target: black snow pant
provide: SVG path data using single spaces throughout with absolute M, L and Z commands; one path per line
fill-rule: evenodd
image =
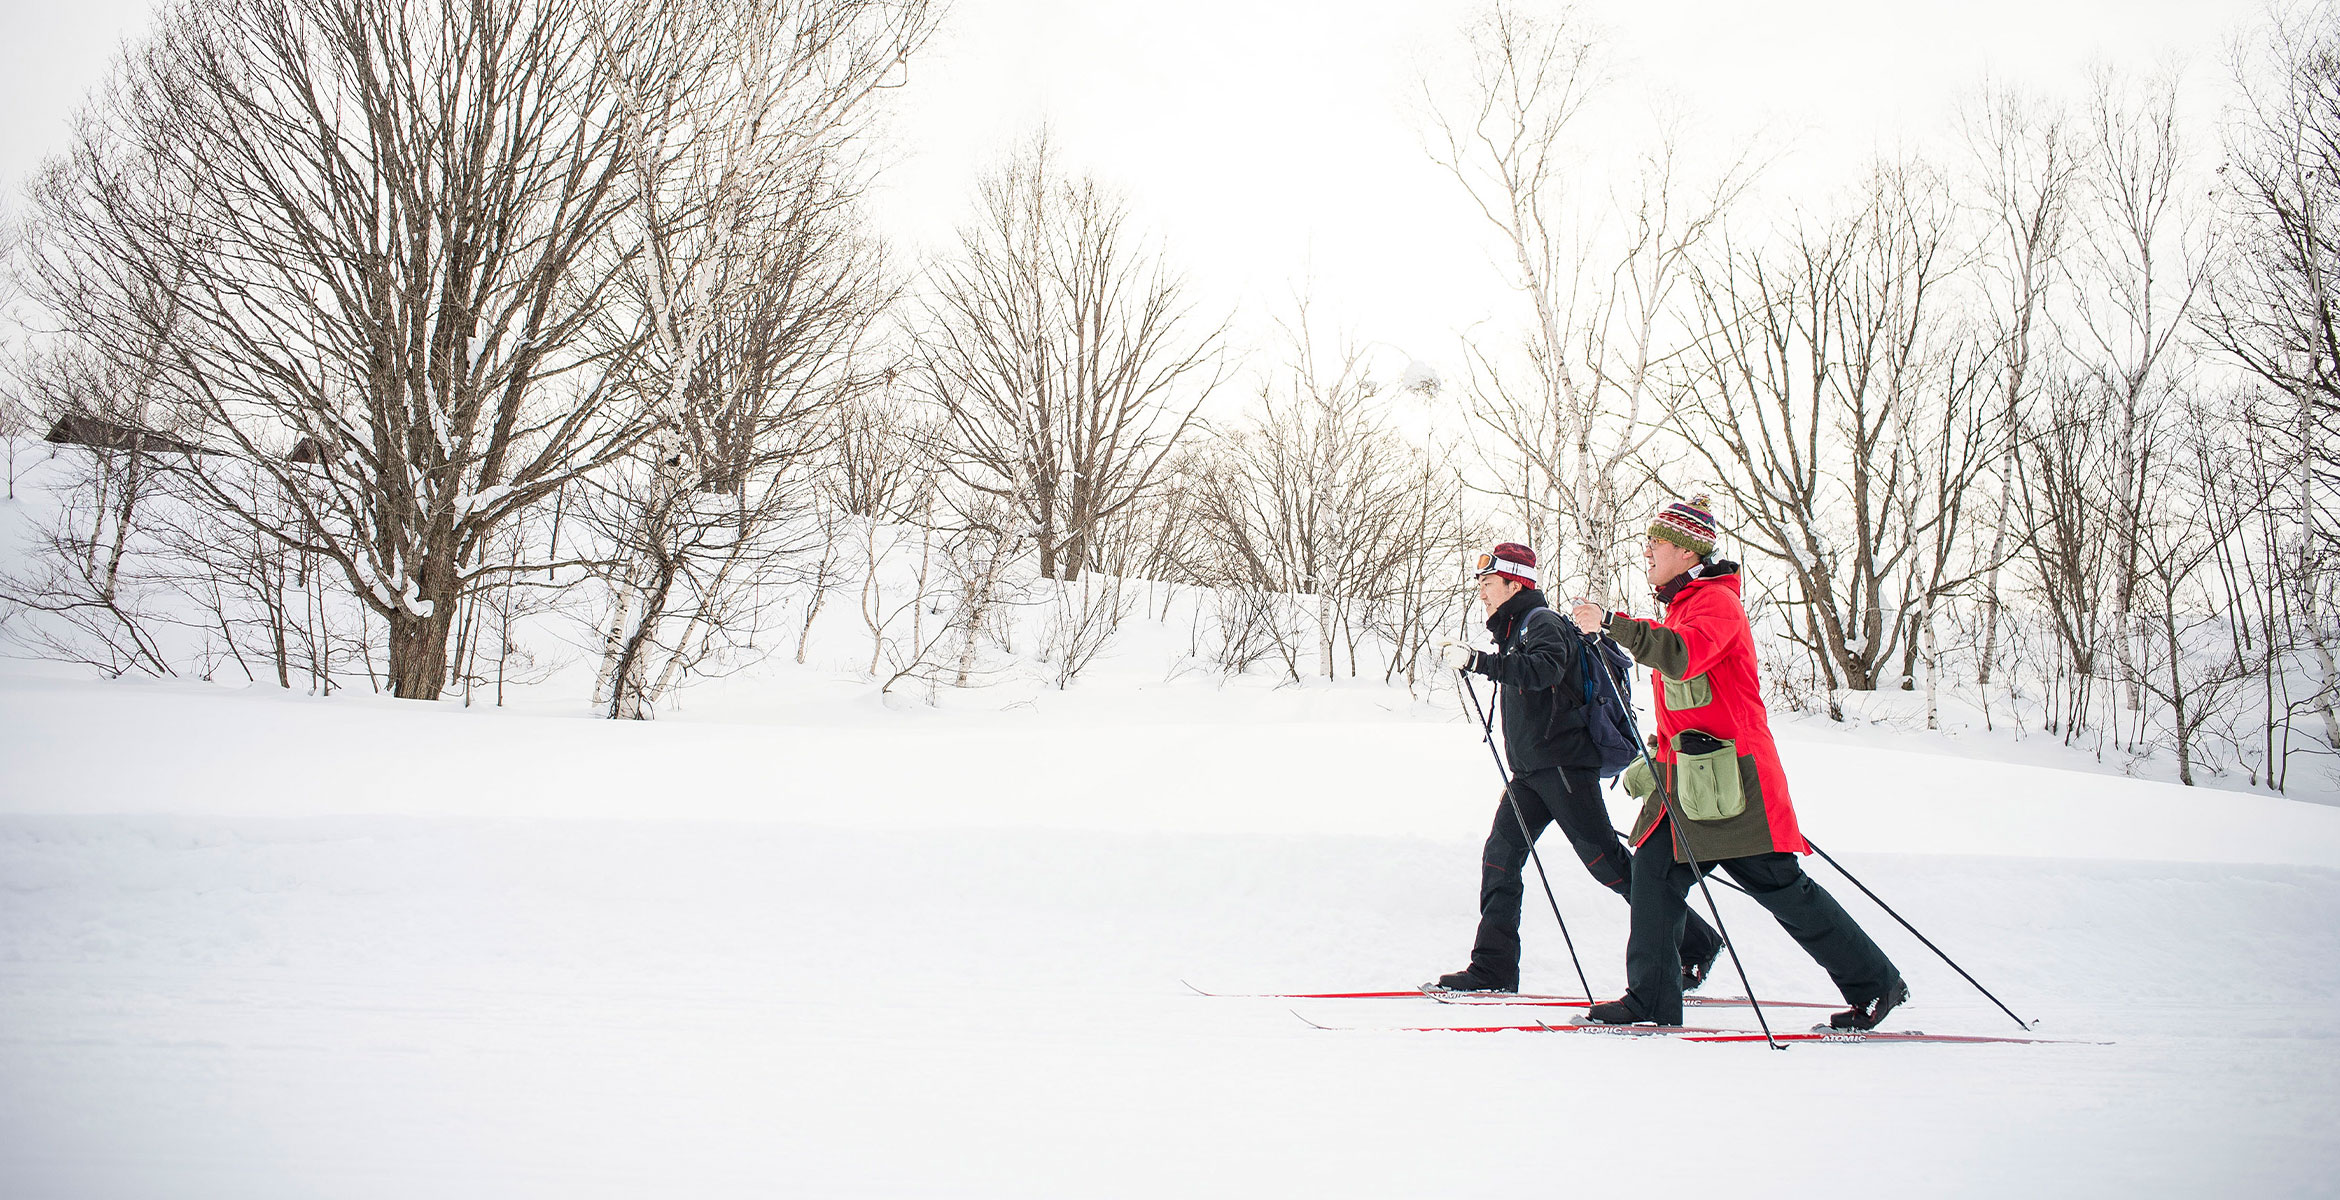
M 1802 871 L 1794 853 L 1773 852 L 1698 864 L 1702 871 L 1719 867 L 1761 904 L 1829 975 L 1848 1004 L 1858 1006 L 1883 995 L 1899 975 L 1890 960 L 1830 894 Z M 1641 1020 L 1681 1025 L 1683 1013 L 1678 942 L 1686 920 L 1699 920 L 1687 905 L 1687 892 L 1697 882 L 1689 865 L 1675 862 L 1669 817 L 1662 820 L 1633 853 L 1630 895 L 1632 915 L 1627 947 L 1628 1004 Z
M 1513 779 L 1508 794 L 1519 803 L 1516 816 L 1510 803 L 1500 801 L 1483 854 L 1479 924 L 1470 962 L 1472 973 L 1510 990 L 1518 986 L 1521 951 L 1520 928 L 1525 887 L 1523 872 L 1530 858 L 1530 847 L 1548 825 L 1557 824 L 1593 879 L 1623 897 L 1628 897 L 1632 859 L 1610 821 L 1595 771 L 1547 768 L 1527 772 Z M 1713 959 L 1722 939 L 1692 912 L 1678 933 L 1678 961 L 1703 962 Z

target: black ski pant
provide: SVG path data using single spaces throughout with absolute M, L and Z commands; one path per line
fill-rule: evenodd
M 1848 1004 L 1857 1006 L 1883 995 L 1899 975 L 1890 960 L 1831 895 L 1802 871 L 1794 853 L 1773 852 L 1698 864 L 1703 872 L 1719 866 L 1777 921 L 1829 975 Z M 1683 1010 L 1678 943 L 1686 920 L 1699 920 L 1687 903 L 1687 892 L 1697 882 L 1690 865 L 1675 861 L 1669 816 L 1634 851 L 1630 892 L 1632 915 L 1627 947 L 1628 1004 L 1641 1020 L 1681 1025 Z
M 1521 951 L 1520 928 L 1525 887 L 1523 875 L 1533 843 L 1547 827 L 1556 823 L 1593 879 L 1623 897 L 1629 896 L 1630 854 L 1609 819 L 1595 771 L 1545 768 L 1515 776 L 1507 791 L 1509 799 L 1499 803 L 1483 853 L 1480 918 L 1471 958 L 1472 973 L 1508 988 L 1517 988 Z M 1706 962 L 1719 951 L 1722 938 L 1693 913 L 1679 932 L 1678 961 Z

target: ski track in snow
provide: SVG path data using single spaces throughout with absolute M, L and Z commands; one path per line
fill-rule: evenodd
M 2340 810 L 2035 768 L 1832 746 L 1789 749 L 1809 831 L 2048 1037 L 2111 1040 L 2112 1046 L 1687 1045 L 1644 1040 L 1312 1031 L 1289 1011 L 1346 1023 L 1452 1022 L 1458 1011 L 1426 1001 L 1294 1002 L 1192 996 L 1179 979 L 1223 991 L 1403 987 L 1462 964 L 1475 906 L 1477 852 L 1493 797 L 1480 746 L 1450 724 L 1216 725 L 859 717 L 828 728 L 604 723 L 206 689 L 0 678 L 0 1194 L 15 1197 L 1422 1195 L 1454 1189 L 1606 1195 L 1662 1177 L 1754 1196 L 2324 1196 L 2339 1139 Z M 1916 995 L 1890 1026 L 1942 1033 L 2015 1033 L 2015 1025 L 1816 858 L 1808 863 L 1900 963 Z M 1552 840 L 1545 858 L 1596 993 L 1620 989 L 1625 911 Z M 1717 890 L 1760 995 L 1826 1000 L 1827 981 L 1748 900 Z M 1525 987 L 1575 990 L 1559 934 L 1531 890 Z

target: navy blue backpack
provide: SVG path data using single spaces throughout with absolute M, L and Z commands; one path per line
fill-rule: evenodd
M 1600 757 L 1599 775 L 1604 778 L 1614 778 L 1640 757 L 1641 749 L 1627 729 L 1620 707 L 1630 705 L 1633 660 L 1622 648 L 1605 636 L 1589 635 L 1584 638 L 1584 652 L 1579 655 L 1586 719 L 1585 729 Z

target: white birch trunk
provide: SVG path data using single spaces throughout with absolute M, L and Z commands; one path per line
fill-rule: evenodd
M 1930 604 L 1925 614 L 1923 659 L 1926 671 L 1925 695 L 1926 729 L 1933 730 L 1939 729 L 1938 710 L 1938 679 L 1939 651 L 1937 622 L 1933 608 Z
M 625 641 L 633 635 L 630 623 L 636 589 L 630 569 L 628 576 L 616 591 L 614 611 L 605 632 L 603 661 L 597 673 L 591 702 L 599 709 L 608 705 L 617 667 Z
M 884 639 L 884 627 L 879 615 L 884 596 L 877 577 L 881 558 L 878 547 L 878 534 L 873 518 L 865 532 L 867 551 L 861 602 L 862 615 L 872 637 L 872 649 L 867 674 L 874 678 L 878 675 Z
M 960 653 L 955 674 L 955 687 L 964 688 L 970 684 L 976 662 L 981 628 L 988 615 L 990 596 L 989 581 L 987 577 L 982 586 L 969 598 Z
M 1321 587 L 1318 593 L 1319 657 L 1319 673 L 1329 681 L 1335 677 L 1333 622 L 1334 610 L 1331 592 Z
M 1008 557 L 1009 546 L 994 539 L 990 545 L 982 570 L 966 600 L 966 612 L 963 618 L 963 635 L 955 676 L 955 686 L 962 688 L 969 686 L 976 666 L 982 629 L 988 619 L 994 600 L 999 578 Z

